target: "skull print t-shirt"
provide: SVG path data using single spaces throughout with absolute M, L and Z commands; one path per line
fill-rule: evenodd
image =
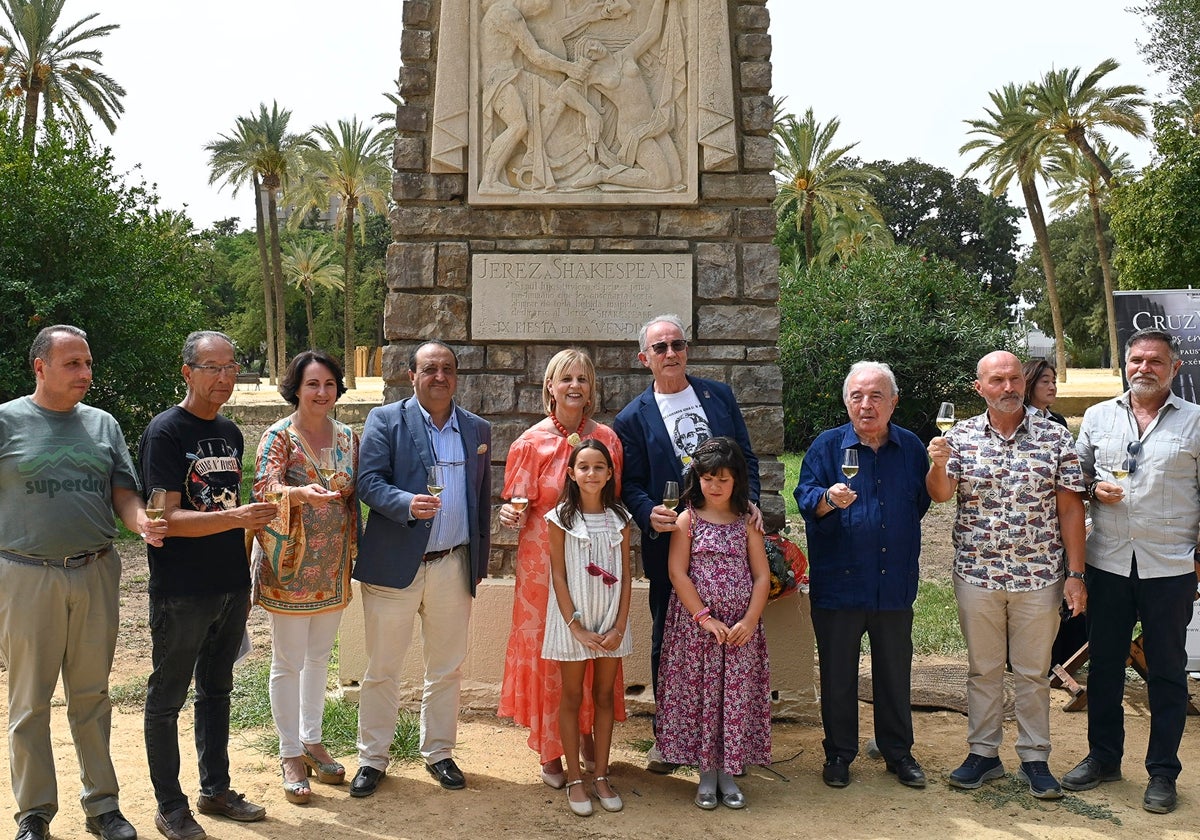
M 198 417 L 178 405 L 153 418 L 142 437 L 139 448 L 139 460 L 144 493 L 157 486 L 180 494 L 181 509 L 207 512 L 234 509 L 240 505 L 241 463 L 245 440 L 235 423 L 222 416 L 209 420 Z M 150 594 L 157 596 L 187 596 L 221 594 L 250 587 L 244 528 L 234 528 L 202 537 L 168 537 L 161 548 L 149 546 Z

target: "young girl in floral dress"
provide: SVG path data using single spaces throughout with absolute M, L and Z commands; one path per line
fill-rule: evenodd
M 566 789 L 570 810 L 581 817 L 592 814 L 591 797 L 582 785 L 579 751 L 579 715 L 587 663 L 593 661 L 592 697 L 594 704 L 595 775 L 592 787 L 605 811 L 620 811 L 624 805 L 607 780 L 613 725 L 614 684 L 622 658 L 631 652 L 628 624 L 630 593 L 629 514 L 617 499 L 613 460 L 605 444 L 595 439 L 585 439 L 574 446 L 568 463 L 567 479 L 558 505 L 544 516 L 548 523 L 552 591 L 548 602 L 542 658 L 559 662 L 562 678 L 559 725 L 567 767 Z
M 749 764 L 771 763 L 768 652 L 760 618 L 768 597 L 770 578 L 762 534 L 746 525 L 749 512 L 747 465 L 738 443 L 727 437 L 711 438 L 695 450 L 682 495 L 687 509 L 679 516 L 669 549 L 668 567 L 673 590 L 667 613 L 657 693 L 658 745 L 664 761 L 698 766 L 701 774 L 695 804 L 705 810 L 715 809 L 719 802 L 733 809 L 745 807 L 745 798 L 733 778 Z

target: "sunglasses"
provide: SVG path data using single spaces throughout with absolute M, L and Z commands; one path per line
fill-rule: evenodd
M 688 347 L 688 341 L 681 339 L 668 342 L 660 342 L 650 345 L 648 349 L 652 351 L 657 355 L 665 355 L 668 349 L 672 350 L 676 353 L 683 353 Z
M 618 577 L 597 565 L 593 562 L 589 562 L 585 568 L 589 575 L 602 578 L 603 582 L 610 587 L 618 581 Z
M 1127 447 L 1127 452 L 1129 456 L 1125 462 L 1125 467 L 1130 475 L 1137 471 L 1138 460 L 1138 456 L 1142 450 L 1142 445 L 1140 440 L 1132 440 Z

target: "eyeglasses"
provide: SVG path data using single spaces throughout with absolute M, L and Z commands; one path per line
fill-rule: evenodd
M 589 562 L 585 568 L 589 575 L 602 578 L 603 582 L 610 587 L 618 581 L 618 577 L 597 565 L 593 562 Z
M 665 355 L 668 349 L 672 350 L 676 353 L 681 353 L 687 350 L 689 344 L 687 340 L 681 339 L 668 342 L 660 342 L 650 345 L 648 349 L 652 351 L 657 355 Z
M 1138 456 L 1142 450 L 1142 445 L 1140 440 L 1132 440 L 1127 447 L 1127 452 L 1130 457 L 1125 460 L 1125 467 L 1130 475 L 1137 471 Z
M 189 365 L 189 368 L 194 371 L 199 371 L 205 374 L 214 376 L 222 374 L 237 375 L 241 369 L 238 363 L 223 365 Z

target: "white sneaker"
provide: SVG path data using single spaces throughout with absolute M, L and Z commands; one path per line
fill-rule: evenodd
M 646 769 L 650 772 L 661 774 L 669 774 L 675 771 L 680 765 L 664 761 L 662 756 L 656 744 L 651 746 L 647 753 L 647 762 Z

